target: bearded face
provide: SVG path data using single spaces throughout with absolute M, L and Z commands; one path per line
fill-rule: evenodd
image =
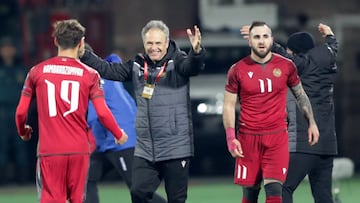
M 249 36 L 249 46 L 251 47 L 252 53 L 252 58 L 256 60 L 257 59 L 261 60 L 266 58 L 266 59 L 271 57 L 270 53 L 272 48 L 273 43 L 273 39 L 270 28 L 266 26 L 257 26 L 252 29 Z
M 268 55 L 271 50 L 271 47 L 263 48 L 264 47 L 257 48 L 259 47 L 251 47 L 252 52 L 258 57 L 263 59 L 264 58 Z

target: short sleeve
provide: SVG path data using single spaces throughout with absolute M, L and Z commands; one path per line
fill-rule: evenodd
M 239 66 L 233 65 L 229 70 L 227 75 L 227 79 L 225 87 L 225 90 L 232 93 L 238 93 L 239 91 L 239 81 L 237 72 L 238 68 L 237 67 Z
M 300 78 L 299 78 L 297 70 L 295 64 L 292 62 L 290 62 L 289 65 L 289 74 L 288 81 L 287 83 L 289 87 L 293 87 L 299 84 L 300 82 Z

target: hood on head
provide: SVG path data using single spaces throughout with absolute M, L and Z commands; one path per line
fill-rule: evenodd
M 311 34 L 307 32 L 295 32 L 297 33 L 293 33 L 288 39 L 287 44 L 287 48 L 288 48 L 296 54 L 303 53 L 305 53 L 311 49 L 315 47 L 314 39 L 313 38 Z

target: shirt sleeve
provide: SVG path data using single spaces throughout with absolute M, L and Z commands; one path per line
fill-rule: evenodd
M 227 79 L 225 87 L 225 90 L 232 93 L 238 93 L 239 91 L 239 84 L 240 80 L 238 78 L 237 69 L 238 71 L 237 65 L 233 65 L 229 70 L 227 75 Z
M 295 64 L 292 62 L 290 62 L 289 65 L 289 74 L 288 81 L 287 83 L 289 87 L 293 87 L 299 84 L 300 82 L 300 78 L 299 78 L 297 70 Z
M 178 71 L 187 76 L 194 76 L 199 74 L 205 67 L 205 58 L 206 52 L 204 47 L 203 46 L 200 52 L 201 53 L 195 54 L 191 47 L 188 55 L 184 54 L 183 52 L 177 53 L 177 57 L 175 61 L 175 65 Z
M 90 98 L 91 100 L 95 98 L 102 97 L 104 97 L 103 83 L 101 79 L 100 78 L 99 74 L 97 72 L 93 72 L 91 77 L 91 81 L 93 81 L 93 84 L 91 85 L 90 94 Z
M 115 119 L 105 102 L 105 99 L 103 98 L 99 98 L 97 99 L 93 99 L 92 101 L 97 114 L 100 121 L 105 127 L 108 130 L 113 134 L 116 139 L 120 139 L 123 134 L 122 133 L 120 128 L 117 123 Z
M 18 134 L 20 135 L 24 135 L 25 133 L 25 126 L 27 118 L 27 115 L 31 101 L 32 96 L 34 93 L 34 86 L 32 80 L 32 76 L 35 72 L 35 70 L 31 69 L 28 73 L 24 82 L 24 84 L 21 96 L 15 112 L 15 121 L 17 129 Z
M 108 62 L 104 60 L 88 50 L 85 50 L 85 53 L 81 59 L 81 63 L 82 62 L 94 69 L 97 70 L 100 75 L 105 79 L 120 81 L 128 81 L 132 78 L 131 72 L 132 74 L 133 61 L 127 61 L 126 63 Z
M 15 117 L 15 121 L 17 129 L 18 134 L 22 136 L 23 135 L 25 134 L 25 126 L 27 118 L 27 115 L 31 101 L 31 97 L 30 97 L 23 95 L 20 98 L 19 103 L 16 110 Z
M 36 72 L 34 68 L 32 68 L 28 73 L 24 82 L 24 83 L 22 91 L 22 95 L 25 96 L 32 97 L 33 94 L 35 94 L 34 89 L 35 91 L 34 86 L 32 78 L 34 77 L 35 72 Z

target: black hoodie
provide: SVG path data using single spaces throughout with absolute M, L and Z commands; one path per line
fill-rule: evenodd
M 335 129 L 335 114 L 333 96 L 334 87 L 337 72 L 336 59 L 338 48 L 338 43 L 334 36 L 328 35 L 325 39 L 325 43 L 314 48 L 303 54 L 293 55 L 287 54 L 285 49 L 278 44 L 274 44 L 273 51 L 291 59 L 297 67 L 300 78 L 305 91 L 309 98 L 312 105 L 314 116 L 319 129 L 320 135 L 319 141 L 316 145 L 310 146 L 308 143 L 308 123 L 301 112 L 296 106 L 294 97 L 289 97 L 288 102 L 289 142 L 290 152 L 299 152 L 326 155 L 335 155 L 338 153 L 337 145 L 337 141 Z

